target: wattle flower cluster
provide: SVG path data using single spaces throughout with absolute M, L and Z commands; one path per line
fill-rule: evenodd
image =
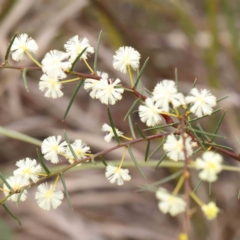
M 185 211 L 186 209 L 186 202 L 181 198 L 175 195 L 171 194 L 165 189 L 161 187 L 156 191 L 156 196 L 159 201 L 160 201 L 158 205 L 160 211 L 161 211 L 165 214 L 169 213 L 171 216 L 175 216 Z
M 181 93 L 178 92 L 175 82 L 171 80 L 164 80 L 158 83 L 154 89 L 151 97 L 146 99 L 145 105 L 139 105 L 139 115 L 142 122 L 146 123 L 146 126 L 153 127 L 162 123 L 163 119 L 159 114 L 175 114 L 177 108 L 181 106 L 185 109 L 189 108 L 190 112 L 195 114 L 199 118 L 205 115 L 211 115 L 213 109 L 216 105 L 216 97 L 212 95 L 209 91 L 205 89 L 201 90 L 194 88 L 190 91 L 190 95 L 186 97 Z
M 108 78 L 108 74 L 103 72 L 97 72 L 98 76 L 102 77 L 99 81 L 94 79 L 86 79 L 84 83 L 84 88 L 85 90 L 90 91 L 90 96 L 94 99 L 98 99 L 100 100 L 102 104 L 109 105 L 114 105 L 117 101 L 122 99 L 122 95 L 124 91 L 124 90 L 121 86 L 121 81 L 117 78 L 114 82 L 113 80 Z
M 57 50 L 52 50 L 46 54 L 42 61 L 42 66 L 40 63 L 36 63 L 42 68 L 43 74 L 40 79 L 39 88 L 42 92 L 45 91 L 45 97 L 52 98 L 58 98 L 63 96 L 62 88 L 62 84 L 60 80 L 66 78 L 66 74 L 71 68 L 72 64 L 83 50 L 86 49 L 79 59 L 83 59 L 86 60 L 94 51 L 93 47 L 91 47 L 87 38 L 80 39 L 77 35 L 72 38 L 68 40 L 64 47 L 66 52 L 61 51 Z M 19 34 L 19 36 L 15 38 L 13 43 L 11 47 L 12 57 L 15 61 L 25 60 L 27 55 L 33 59 L 35 54 L 37 53 L 38 47 L 37 43 L 31 38 L 26 34 Z
M 136 91 L 131 71 L 139 70 L 141 54 L 133 48 L 128 46 L 120 47 L 113 56 L 113 68 L 121 73 L 128 74 L 131 82 L 131 88 L 123 87 L 119 78 L 111 79 L 107 73 L 103 72 L 95 73 L 86 61 L 94 52 L 94 48 L 89 43 L 87 38 L 80 39 L 77 35 L 68 40 L 64 45 L 65 51 L 51 50 L 45 55 L 40 64 L 34 56 L 37 52 L 38 46 L 36 42 L 26 34 L 21 34 L 15 38 L 11 48 L 12 58 L 16 61 L 22 61 L 28 56 L 40 67 L 43 73 L 39 82 L 39 89 L 49 98 L 58 98 L 64 95 L 62 89 L 64 83 L 76 81 L 84 81 L 84 88 L 89 94 L 91 98 L 99 100 L 104 105 L 114 105 L 121 100 L 124 90 L 132 91 L 138 98 L 140 94 Z M 197 158 L 195 162 L 191 158 L 194 152 L 193 148 L 199 143 L 196 136 L 187 131 L 188 126 L 186 122 L 191 119 L 192 114 L 199 118 L 212 114 L 217 102 L 216 98 L 209 90 L 192 88 L 187 96 L 179 92 L 175 81 L 165 79 L 157 84 L 147 98 L 143 96 L 141 98 L 146 100 L 138 107 L 138 113 L 141 121 L 149 127 L 157 127 L 163 123 L 167 116 L 178 119 L 179 123 L 173 132 L 164 133 L 163 148 L 167 157 L 175 162 L 186 160 L 184 170 L 185 171 L 190 163 L 199 171 L 199 179 L 213 183 L 217 178 L 223 168 L 222 164 L 223 159 L 220 154 L 210 151 L 205 151 L 201 157 Z M 71 144 L 63 140 L 61 136 L 50 136 L 42 141 L 41 151 L 45 160 L 55 164 L 60 163 L 63 159 L 68 160 L 72 167 L 95 159 L 89 146 L 82 139 L 77 139 Z M 38 183 L 40 177 L 48 175 L 42 170 L 47 171 L 44 163 L 38 164 L 35 159 L 25 158 L 16 163 L 17 168 L 5 182 L 2 190 L 9 201 L 24 201 L 27 197 L 27 188 Z M 164 214 L 168 213 L 173 217 L 187 210 L 187 204 L 178 193 L 185 179 L 183 175 L 172 194 L 160 186 L 156 192 L 156 197 L 159 201 L 158 207 Z M 53 184 L 41 183 L 38 187 L 35 198 L 39 207 L 45 210 L 56 209 L 62 202 L 64 195 L 62 191 L 56 189 L 60 173 Z M 127 148 L 141 139 L 132 142 L 123 144 L 119 141 L 119 146 L 124 147 L 124 153 L 119 166 L 114 166 L 103 161 L 106 166 L 105 175 L 108 181 L 113 184 L 123 185 L 125 181 L 130 181 L 131 177 L 128 169 L 122 168 Z M 74 73 L 72 69 L 77 60 L 82 60 L 92 73 L 87 79 L 79 78 L 64 80 L 69 74 L 83 75 Z M 109 143 L 113 137 L 133 140 L 123 135 L 123 132 L 114 127 L 110 117 L 111 126 L 103 123 L 101 130 L 106 133 L 104 140 Z M 215 219 L 219 211 L 215 203 L 205 204 L 195 198 L 208 220 Z M 149 142 L 159 136 L 145 138 L 139 131 L 142 137 Z M 101 153 L 94 156 L 99 157 Z

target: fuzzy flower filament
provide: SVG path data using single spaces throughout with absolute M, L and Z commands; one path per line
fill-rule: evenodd
M 197 158 L 195 164 L 196 169 L 200 169 L 201 170 L 199 174 L 200 179 L 210 182 L 213 182 L 217 180 L 217 174 L 219 174 L 222 170 L 222 165 L 223 159 L 221 155 L 217 153 L 210 151 L 208 151 L 203 153 L 202 158 Z
M 202 207 L 201 208 L 204 214 L 208 220 L 212 220 L 216 218 L 218 213 L 219 213 L 219 209 L 214 202 L 210 202 L 210 203 L 202 205 Z
M 200 92 L 197 88 L 193 88 L 190 92 L 190 96 L 186 96 L 185 100 L 187 104 L 191 104 L 190 111 L 196 115 L 197 117 L 201 117 L 205 115 L 211 115 L 213 111 L 213 107 L 215 107 L 217 103 L 216 101 L 216 97 L 211 94 L 209 90 L 205 89 L 200 90 Z
M 185 104 L 185 100 L 183 94 L 177 92 L 177 88 L 174 81 L 170 80 L 164 80 L 159 83 L 158 83 L 154 89 L 153 94 L 153 98 L 156 102 L 163 110 L 165 112 L 169 112 L 170 110 L 170 104 L 175 108 Z
M 91 79 L 92 78 L 87 78 L 84 82 L 84 88 L 86 91 L 90 91 L 90 94 L 91 98 L 96 99 L 97 97 L 96 98 L 97 93 L 101 90 L 101 84 L 99 80 Z M 108 78 L 108 74 L 104 72 L 97 72 L 97 75 L 103 79 L 107 80 Z
M 108 180 L 109 180 L 112 184 L 116 182 L 118 183 L 116 184 L 120 186 L 124 184 L 124 181 L 129 181 L 131 180 L 131 176 L 129 174 L 129 170 L 127 169 L 122 169 L 121 167 L 117 167 L 110 165 L 108 165 L 106 169 L 105 175 Z
M 61 92 L 62 86 L 61 82 L 59 82 L 59 78 L 57 75 L 50 73 L 52 74 L 43 74 L 40 79 L 39 86 L 40 91 L 42 91 L 42 92 L 46 90 L 45 94 L 44 96 L 48 98 L 54 98 L 52 99 L 58 98 L 64 95 L 63 94 L 62 90 Z
M 149 127 L 158 125 L 162 123 L 163 119 L 160 114 L 163 111 L 159 104 L 155 102 L 152 98 L 147 98 L 145 101 L 145 105 L 140 105 L 139 108 L 139 116 L 142 122 L 146 123 L 147 127 L 148 125 Z
M 110 79 L 101 79 L 99 82 L 98 89 L 99 87 L 99 91 L 96 92 L 96 98 L 100 100 L 101 102 L 102 103 L 108 105 L 115 105 L 116 102 L 122 99 L 122 95 L 124 91 L 124 90 L 119 83 L 121 83 L 122 82 L 118 79 L 117 79 L 114 81 Z
M 56 191 L 54 186 L 52 184 L 49 188 L 47 183 L 43 183 L 38 186 L 38 190 L 36 193 L 35 198 L 37 201 L 38 206 L 44 210 L 49 211 L 51 208 L 55 209 L 61 204 L 64 197 L 62 191 Z
M 110 142 L 112 138 L 113 136 L 114 138 L 114 133 L 112 127 L 105 123 L 104 125 L 103 123 L 102 130 L 104 132 L 106 132 L 106 134 L 104 138 L 104 139 L 106 142 Z M 116 127 L 115 130 L 116 132 L 119 137 L 123 136 L 123 132 L 119 131 Z
M 24 177 L 20 176 L 12 176 L 5 180 L 8 182 L 8 183 L 16 193 L 12 195 L 7 199 L 10 200 L 14 202 L 17 202 L 20 192 L 22 187 L 29 185 L 29 181 Z M 27 191 L 28 190 L 24 189 L 21 195 L 20 200 L 21 201 L 25 201 L 27 197 Z M 3 191 L 4 195 L 7 196 L 9 195 L 10 191 L 6 184 L 3 184 L 3 189 L 6 191 Z
M 38 46 L 36 42 L 30 36 L 29 38 L 27 34 L 19 34 L 14 40 L 14 41 L 11 47 L 12 56 L 13 60 L 17 61 L 21 61 L 26 59 L 26 54 L 36 54 L 38 50 Z
M 90 46 L 89 41 L 87 38 L 78 39 L 80 38 L 77 35 L 68 40 L 66 44 L 64 44 L 64 48 L 66 49 L 66 52 L 70 54 L 70 61 L 72 64 L 75 60 L 83 50 L 87 47 L 87 48 L 83 54 L 81 55 L 80 59 L 85 59 L 85 61 L 88 57 L 90 55 L 94 53 L 94 50 L 92 46 Z
M 67 144 L 64 140 L 62 143 L 60 143 L 62 138 L 61 136 L 51 136 L 47 138 L 42 142 L 42 144 L 41 149 L 43 154 L 45 158 L 55 164 L 59 162 L 58 154 L 62 154 L 65 153 Z
M 42 170 L 42 169 L 41 165 L 37 164 L 37 162 L 35 159 L 25 158 L 27 159 L 23 159 L 16 162 L 16 166 L 19 168 L 13 172 L 14 176 L 21 176 L 27 180 L 32 180 L 33 182 L 37 182 L 39 178 L 39 174 Z
M 133 48 L 131 47 L 123 46 L 118 49 L 113 57 L 113 68 L 125 74 L 126 73 L 127 73 L 129 67 L 134 70 L 136 70 L 139 68 L 139 64 L 140 58 L 141 57 L 140 53 Z
M 171 216 L 175 216 L 185 211 L 186 209 L 186 202 L 179 197 L 175 195 L 168 193 L 169 192 L 165 189 L 161 187 L 157 190 L 156 195 L 157 199 L 161 200 L 160 201 L 158 205 L 160 211 L 161 211 L 165 214 L 169 213 Z
M 91 153 L 90 148 L 85 142 L 79 139 L 76 139 L 72 145 L 71 143 L 71 146 L 74 152 L 77 157 L 77 159 L 75 160 L 73 155 L 69 147 L 67 147 L 65 152 L 65 156 L 71 164 L 75 163 L 76 161 L 76 160 L 80 160 L 84 158 L 89 154 Z
M 167 137 L 165 144 L 164 142 L 163 148 L 169 158 L 174 161 L 185 160 L 184 147 L 182 136 L 181 135 L 178 139 L 172 134 L 168 136 Z M 192 142 L 190 137 L 189 136 L 185 138 L 185 149 L 187 156 L 188 157 L 192 155 L 193 153 Z
M 47 53 L 42 61 L 42 68 L 43 72 L 47 74 L 52 76 L 56 76 L 61 79 L 66 77 L 65 71 L 69 70 L 71 68 L 71 64 L 68 59 L 70 54 L 56 50 L 51 50 L 51 51 Z

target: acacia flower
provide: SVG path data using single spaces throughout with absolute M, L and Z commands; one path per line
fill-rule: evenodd
M 51 188 L 49 188 L 47 183 L 43 183 L 38 186 L 38 190 L 36 193 L 35 198 L 37 201 L 37 205 L 38 203 L 39 207 L 47 211 L 49 211 L 51 208 L 55 209 L 62 203 L 62 199 L 64 198 L 62 191 L 56 191 L 52 184 L 50 187 Z
M 171 160 L 176 161 L 183 160 L 185 159 L 184 150 L 184 146 L 182 137 L 181 135 L 178 139 L 172 134 L 170 135 L 168 135 L 166 141 L 163 146 L 163 148 L 167 154 L 167 155 Z M 185 138 L 185 146 L 187 157 L 191 156 L 193 152 L 191 139 L 189 136 Z
M 29 38 L 27 34 L 19 34 L 18 37 L 15 38 L 13 43 L 11 47 L 12 54 L 12 58 L 16 61 L 26 60 L 26 52 L 35 54 L 37 52 L 38 48 L 38 46 L 36 42 L 30 36 Z
M 213 182 L 217 180 L 217 174 L 221 172 L 223 159 L 221 155 L 217 153 L 210 151 L 208 151 L 203 153 L 202 158 L 197 158 L 195 164 L 196 169 L 200 169 L 203 170 L 199 173 L 199 177 L 203 180 L 210 182 Z
M 62 137 L 60 136 L 51 136 L 43 140 L 41 148 L 42 152 L 43 153 L 45 158 L 55 164 L 59 162 L 58 154 L 65 153 L 67 144 L 65 141 L 61 143 L 60 144 Z
M 79 139 L 76 139 L 73 144 L 71 144 L 72 147 L 74 152 L 78 159 L 75 160 L 73 155 L 72 154 L 72 153 L 68 146 L 66 149 L 65 155 L 66 157 L 72 165 L 76 160 L 78 160 L 82 159 L 86 157 L 86 154 L 90 153 L 90 147 L 83 141 Z
M 147 126 L 154 126 L 162 123 L 163 119 L 160 114 L 163 111 L 162 108 L 160 108 L 159 104 L 155 102 L 152 98 L 147 98 L 145 101 L 145 105 L 140 105 L 139 108 L 139 116 L 142 122 L 146 123 Z
M 110 79 L 108 79 L 102 78 L 97 86 L 99 87 L 99 91 L 96 92 L 96 98 L 100 100 L 101 102 L 102 103 L 108 105 L 114 105 L 117 101 L 122 99 L 122 95 L 124 91 L 124 89 L 120 87 L 122 85 L 116 86 L 121 82 L 118 78 L 114 81 Z
M 136 70 L 139 68 L 139 64 L 140 58 L 141 56 L 139 52 L 134 49 L 135 48 L 124 46 L 126 47 L 121 47 L 118 49 L 113 57 L 113 65 L 114 69 L 118 70 L 123 73 L 125 74 L 127 72 L 127 68 L 130 67 L 134 70 Z
M 129 181 L 131 180 L 131 176 L 129 174 L 129 170 L 127 169 L 123 169 L 119 167 L 116 167 L 111 165 L 107 165 L 106 171 L 105 174 L 106 178 L 113 184 L 116 181 L 119 186 L 124 184 L 124 181 Z
M 180 105 L 184 105 L 185 103 L 184 97 L 182 93 L 178 93 L 177 90 L 176 86 L 174 81 L 170 80 L 164 80 L 159 83 L 158 83 L 154 89 L 153 94 L 153 99 L 160 105 L 164 112 L 169 112 L 169 104 L 171 103 L 174 108 L 176 108 L 180 106 Z
M 43 96 L 50 98 L 54 98 L 52 99 L 58 98 L 62 96 L 63 96 L 63 92 L 61 91 L 62 85 L 59 81 L 59 77 L 57 75 L 50 73 L 52 74 L 43 74 L 40 79 L 41 80 L 39 83 L 39 88 L 42 92 L 46 90 L 45 95 Z
M 42 68 L 43 72 L 48 74 L 49 75 L 53 76 L 57 76 L 61 79 L 66 77 L 66 74 L 63 72 L 68 70 L 71 68 L 71 64 L 68 60 L 69 56 L 69 54 L 61 51 L 55 50 L 51 50 L 51 51 L 47 53 L 42 61 Z
M 23 159 L 16 162 L 16 166 L 19 168 L 12 173 L 16 176 L 21 176 L 27 180 L 31 180 L 30 179 L 34 182 L 37 182 L 39 178 L 38 174 L 42 171 L 42 167 L 39 165 L 35 159 L 25 158 L 27 159 Z
M 12 188 L 15 192 L 20 192 L 22 187 L 25 186 L 29 185 L 29 181 L 25 178 L 21 176 L 12 176 L 5 180 L 8 182 L 8 183 Z M 17 202 L 19 194 L 20 193 L 16 193 L 9 197 L 8 200 L 10 200 L 16 202 Z M 25 201 L 27 197 L 27 190 L 25 189 L 22 193 L 20 199 L 20 201 Z M 10 191 L 6 184 L 3 184 L 3 189 L 6 191 L 3 191 L 4 195 L 7 196 L 9 195 L 9 191 Z
M 185 99 L 186 103 L 188 104 L 192 104 L 190 111 L 196 115 L 197 117 L 201 117 L 204 115 L 211 115 L 213 111 L 213 107 L 217 106 L 216 105 L 216 97 L 211 94 L 209 90 L 205 89 L 201 89 L 200 92 L 197 88 L 193 88 L 190 92 L 191 96 L 187 96 Z
M 202 207 L 201 208 L 204 214 L 208 220 L 212 220 L 217 217 L 217 215 L 219 211 L 219 209 L 214 202 L 210 202 L 210 203 L 202 205 Z
M 100 92 L 100 88 L 101 84 L 99 80 L 91 79 L 92 78 L 87 78 L 84 82 L 84 88 L 86 91 L 90 91 L 90 95 L 92 99 L 96 98 L 96 95 L 99 90 Z M 97 72 L 97 75 L 101 77 L 101 79 L 106 79 L 107 81 L 108 77 L 108 74 L 104 72 Z
M 102 129 L 102 131 L 107 133 L 104 138 L 106 142 L 110 142 L 112 138 L 113 136 L 114 138 L 114 135 L 112 127 L 105 123 L 106 124 L 103 124 L 101 131 Z M 118 136 L 121 137 L 123 134 L 123 132 L 119 131 L 116 127 L 115 130 Z
M 165 214 L 169 213 L 171 216 L 175 216 L 185 211 L 186 207 L 186 202 L 182 199 L 181 198 L 171 194 L 165 189 L 161 187 L 156 191 L 156 196 L 160 201 L 158 205 L 159 209 Z
M 66 52 L 70 54 L 70 62 L 73 63 L 80 53 L 87 47 L 87 48 L 80 58 L 81 59 L 87 59 L 87 58 L 90 54 L 94 53 L 94 50 L 92 46 L 90 46 L 89 41 L 87 38 L 79 39 L 78 35 L 75 36 L 68 40 L 66 44 L 64 44 L 64 48 L 66 49 Z

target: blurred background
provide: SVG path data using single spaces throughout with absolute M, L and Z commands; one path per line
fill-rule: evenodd
M 143 85 L 151 91 L 161 79 L 174 79 L 174 71 L 178 68 L 179 87 L 181 91 L 187 94 L 196 78 L 198 88 L 208 88 L 219 98 L 226 95 L 231 95 L 218 106 L 228 111 L 219 133 L 227 137 L 217 143 L 232 146 L 237 154 L 240 150 L 236 138 L 240 138 L 239 129 L 240 51 L 239 24 L 240 2 L 232 0 L 127 0 L 57 0 L 0 0 L 0 59 L 2 63 L 9 41 L 15 32 L 26 33 L 35 39 L 39 47 L 37 58 L 41 61 L 47 51 L 54 49 L 63 50 L 64 43 L 73 36 L 87 37 L 95 49 L 99 33 L 103 29 L 102 40 L 99 52 L 98 69 L 108 73 L 113 78 L 119 77 L 125 84 L 129 84 L 127 76 L 115 71 L 112 66 L 112 55 L 121 46 L 132 46 L 141 53 L 141 64 L 150 56 L 149 62 L 142 78 Z M 55 211 L 45 212 L 38 207 L 34 198 L 36 187 L 29 190 L 28 199 L 17 208 L 15 203 L 7 202 L 7 206 L 21 219 L 22 227 L 0 207 L 0 240 L 66 240 L 175 240 L 182 228 L 183 217 L 172 218 L 159 212 L 154 192 L 137 193 L 140 184 L 149 184 L 173 173 L 174 169 L 163 169 L 143 168 L 147 180 L 143 178 L 135 168 L 130 169 L 132 180 L 119 187 L 108 182 L 104 175 L 105 170 L 99 162 L 94 169 L 90 163 L 66 174 L 66 182 L 73 205 L 73 212 L 68 206 L 67 200 Z M 113 146 L 116 142 L 108 144 L 104 142 L 101 127 L 104 122 L 109 123 L 106 108 L 99 101 L 91 99 L 84 89 L 80 90 L 68 115 L 66 121 L 62 122 L 63 116 L 77 83 L 64 85 L 64 96 L 56 100 L 45 98 L 38 88 L 41 72 L 31 72 L 27 74 L 29 93 L 25 89 L 21 74 L 18 70 L 0 69 L 0 125 L 5 128 L 20 132 L 40 140 L 52 135 L 63 135 L 63 129 L 67 130 L 70 140 L 82 139 L 90 146 L 93 153 Z M 201 184 L 197 192 L 206 203 L 213 199 L 222 210 L 217 219 L 211 222 L 206 221 L 200 211 L 196 207 L 196 212 L 191 220 L 191 240 L 240 240 L 240 205 L 237 197 L 240 185 L 239 174 L 222 172 L 218 182 L 213 184 L 210 196 L 207 184 Z M 36 158 L 36 146 L 0 134 L 0 170 L 6 176 L 11 175 L 17 161 L 27 157 Z M 126 136 L 130 136 L 129 124 L 122 119 L 136 97 L 124 92 L 124 99 L 110 109 L 116 126 L 124 132 Z M 203 120 L 202 124 L 208 131 L 213 130 L 222 112 L 212 116 L 208 121 Z M 140 161 L 144 160 L 145 143 L 134 146 L 135 157 Z M 104 156 L 107 160 L 121 160 L 122 150 Z M 81 60 L 74 70 L 85 73 L 90 73 Z M 199 182 L 197 172 L 193 172 L 191 179 L 192 188 Z M 32 61 L 23 61 L 18 66 L 33 66 Z M 164 185 L 170 190 L 174 189 L 175 181 Z M 132 114 L 133 122 L 139 122 L 138 113 Z M 158 161 L 162 155 L 160 150 L 153 158 Z M 225 156 L 225 161 L 233 165 L 238 164 Z M 151 146 L 152 150 L 158 144 L 157 140 Z M 16 65 L 9 57 L 9 64 Z M 93 56 L 88 63 L 93 64 Z

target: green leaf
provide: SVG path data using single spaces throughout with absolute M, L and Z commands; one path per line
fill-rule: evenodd
M 201 146 L 204 150 L 205 151 L 206 151 L 206 147 L 204 141 L 204 139 L 202 143 L 201 139 L 199 139 L 198 135 L 196 133 L 193 129 L 190 123 L 188 123 L 188 127 L 189 127 L 191 131 L 197 139 Z
M 68 113 L 75 98 L 78 92 L 82 85 L 83 85 L 84 81 L 83 80 L 79 82 L 71 98 L 67 108 L 64 114 L 63 120 L 65 120 L 66 117 Z
M 19 206 L 20 198 L 21 200 L 21 195 L 22 195 L 24 191 L 23 187 L 20 191 L 20 193 L 18 195 L 16 203 L 17 207 Z
M 197 153 L 203 149 L 200 147 L 194 151 L 192 155 L 196 154 Z
M 100 158 L 102 162 L 106 167 L 107 165 L 107 164 L 105 160 L 101 154 L 100 157 Z
M 167 127 L 177 125 L 180 123 L 178 121 L 177 123 L 173 123 L 160 126 L 148 128 L 146 129 L 143 130 L 145 131 L 152 130 L 156 130 Z
M 21 223 L 19 219 L 9 210 L 5 204 L 2 204 L 3 208 L 16 220 L 18 221 L 19 225 L 21 225 Z
M 148 141 L 145 154 L 145 162 L 146 162 L 148 158 L 149 150 L 151 142 L 152 141 Z
M 214 143 L 205 143 L 211 146 L 214 146 L 227 149 L 229 150 L 233 150 L 233 148 L 226 146 Z
M 10 42 L 5 55 L 5 61 L 8 61 L 8 57 L 11 50 L 12 45 L 15 39 L 18 34 L 19 33 L 15 33 Z
M 152 184 L 150 185 L 158 186 L 170 181 L 174 180 L 175 179 L 181 175 L 182 175 L 182 170 L 180 170 L 176 172 L 171 175 Z
M 209 182 L 209 197 L 211 195 L 212 189 L 212 184 L 213 183 Z
M 178 89 L 178 71 L 176 67 L 175 69 L 175 82 Z
M 210 139 L 207 134 L 206 135 L 202 128 L 200 124 L 198 122 L 197 126 L 200 131 L 201 135 L 202 134 L 204 140 L 204 136 L 209 142 L 210 140 Z
M 9 184 L 4 177 L 0 171 L 0 177 L 2 180 L 6 185 L 10 191 L 13 191 L 13 189 Z
M 200 180 L 197 185 L 194 189 L 193 192 L 197 191 L 198 188 L 202 182 L 202 180 Z
M 167 153 L 164 153 L 163 155 L 157 164 L 155 168 L 156 170 L 158 167 L 164 159 L 166 157 Z
M 41 146 L 42 142 L 37 139 L 30 137 L 28 135 L 20 133 L 16 131 L 11 130 L 6 128 L 0 127 L 0 134 L 1 134 L 8 137 L 22 141 L 26 142 L 39 146 Z
M 203 146 L 204 144 L 204 149 L 206 149 L 206 145 L 205 138 L 208 139 L 208 136 L 203 134 L 203 129 L 200 127 L 199 126 L 200 131 L 199 132 L 201 136 L 202 144 Z M 193 129 L 192 131 L 194 131 Z
M 98 53 L 100 45 L 101 40 L 102 30 L 101 30 L 99 34 L 98 39 L 97 46 L 94 58 L 94 71 L 96 74 L 97 70 L 97 63 Z
M 132 122 L 131 117 L 129 114 L 128 119 L 129 125 L 131 133 L 133 138 L 136 139 L 136 137 Z
M 139 98 L 135 100 L 132 105 L 129 109 L 124 118 L 124 122 L 126 120 L 131 112 L 135 106 L 141 99 Z
M 64 136 L 70 150 L 72 154 L 72 155 L 77 162 L 78 158 L 71 145 L 68 137 L 65 131 L 64 132 Z
M 83 50 L 78 56 L 72 64 L 72 66 L 70 70 L 70 72 L 74 70 L 73 69 L 75 65 L 80 58 L 84 53 L 88 47 L 84 48 Z
M 116 139 L 119 144 L 121 143 L 116 131 L 113 121 L 111 115 L 109 107 L 107 108 L 108 114 L 108 115 L 110 122 L 114 135 Z
M 225 116 L 227 111 L 225 111 L 219 120 L 219 121 L 215 130 L 214 133 L 215 135 L 217 133 L 222 122 Z M 210 141 L 213 142 L 215 138 L 215 137 L 214 135 Z
M 157 151 L 161 148 L 165 141 L 165 137 L 164 137 L 161 142 L 153 151 L 149 156 L 147 160 L 148 161 Z
M 143 89 L 151 96 L 154 94 L 149 90 L 146 88 Z
M 51 173 L 45 164 L 43 159 L 38 149 L 36 149 L 36 152 L 40 163 L 43 168 L 48 175 Z
M 137 190 L 137 192 L 150 191 L 155 192 L 159 189 L 158 188 L 150 185 L 145 185 L 141 186 L 140 184 L 140 189 Z
M 182 174 L 182 170 L 180 170 L 176 172 L 169 176 L 165 178 L 160 180 L 160 181 L 155 182 L 149 185 L 142 186 L 140 189 L 140 191 L 144 191 L 145 190 L 145 186 L 146 188 L 150 186 L 151 187 L 155 186 L 159 186 L 163 184 L 173 180 L 180 176 Z
M 25 68 L 24 69 L 22 73 L 22 75 L 24 83 L 25 88 L 28 93 L 29 91 L 29 89 L 28 88 L 26 75 L 28 70 L 29 69 Z
M 142 94 L 143 94 L 143 90 L 144 91 L 142 83 L 141 78 L 140 78 L 138 86 L 135 88 Z M 139 74 L 139 69 L 137 69 L 137 77 Z
M 197 80 L 197 77 L 194 81 L 193 86 L 193 88 L 195 88 Z
M 227 95 L 219 99 L 218 98 L 216 102 L 219 102 L 229 97 L 229 95 Z
M 214 133 L 212 133 L 206 132 L 202 130 L 198 130 L 193 128 L 190 129 L 194 132 L 200 133 L 204 135 L 216 137 L 222 138 L 226 138 L 224 136 L 218 135 Z
M 69 195 L 66 185 L 65 179 L 63 174 L 60 174 L 61 179 L 63 187 L 64 187 L 64 189 L 68 202 L 70 208 L 73 209 L 71 201 Z
M 210 116 L 208 115 L 204 115 L 204 116 L 192 119 L 187 122 L 191 122 L 199 120 Z M 221 109 L 222 111 L 222 108 L 218 108 L 220 109 L 215 109 L 217 110 L 213 111 L 211 115 L 212 115 L 220 111 Z
M 95 165 L 97 165 L 96 161 L 95 160 L 93 155 L 91 158 L 91 163 Z
M 136 81 L 134 85 L 134 88 L 137 88 L 137 86 L 141 77 L 144 70 L 146 66 L 149 59 L 149 56 L 145 61 L 137 77 Z
M 131 151 L 131 147 L 129 144 L 128 149 L 128 151 L 134 163 L 144 178 L 146 179 L 146 178 L 142 170 L 135 157 L 133 154 L 132 149 Z
M 137 129 L 139 133 L 144 140 L 147 140 L 145 136 L 142 132 L 137 123 L 135 123 Z

